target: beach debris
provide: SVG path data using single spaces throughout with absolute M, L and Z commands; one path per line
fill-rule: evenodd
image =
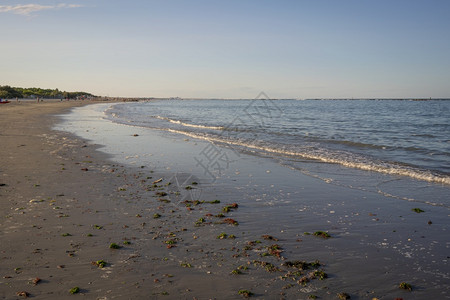
M 317 231 L 312 234 L 315 236 L 321 237 L 327 239 L 331 237 L 327 232 L 323 231 Z
M 73 236 L 69 233 L 64 233 L 60 235 L 64 237 L 71 236 Z
M 84 171 L 88 171 L 88 168 L 83 168 L 80 170 Z
M 429 225 L 433 224 L 432 223 L 432 221 L 430 220 L 426 223 Z
M 310 278 L 315 279 L 313 278 L 318 278 L 319 280 L 323 280 L 327 278 L 328 278 L 328 276 L 324 271 L 320 270 L 317 270 L 315 271 L 310 274 Z
M 32 199 L 28 202 L 31 203 L 40 203 L 46 201 L 43 199 Z
M 261 241 L 257 240 L 253 240 L 255 241 L 248 241 L 247 244 L 250 248 L 251 247 L 258 245 L 256 244 L 261 244 Z
M 274 244 L 267 247 L 268 252 L 268 255 L 275 256 L 279 258 L 281 257 L 281 253 L 283 252 L 282 248 L 277 244 Z
M 107 262 L 103 260 L 97 260 L 99 261 L 94 261 L 90 264 L 97 266 L 99 268 L 104 268 L 107 264 Z
M 155 213 L 153 216 L 154 219 L 157 219 L 161 217 L 162 216 L 158 213 Z
M 223 232 L 221 233 L 215 238 L 220 239 L 226 239 L 228 236 L 229 235 Z
M 126 240 L 122 242 L 124 243 L 122 244 L 126 245 L 130 245 L 132 243 Z
M 154 184 L 155 184 L 160 182 L 164 179 L 162 178 L 159 179 L 152 182 Z
M 399 288 L 402 289 L 410 291 L 412 291 L 412 285 L 408 283 L 404 282 L 402 282 L 399 284 Z
M 313 294 L 309 294 L 311 295 L 308 295 L 308 299 L 317 299 L 317 296 Z
M 93 225 L 94 228 L 99 230 L 104 228 L 102 227 L 104 226 L 97 225 Z
M 21 292 L 17 292 L 16 295 L 22 297 L 27 298 L 31 295 L 27 292 L 25 291 L 19 291 Z
M 321 263 L 317 260 L 313 262 L 309 262 L 296 260 L 297 261 L 288 261 L 282 264 L 282 265 L 286 267 L 295 268 L 295 270 L 287 272 L 284 276 L 280 278 L 284 280 L 289 279 L 296 281 L 301 285 L 305 285 L 312 280 L 316 279 L 320 280 L 324 280 L 329 277 L 324 271 L 316 268 L 321 267 Z M 304 271 L 308 270 L 312 269 L 313 270 L 306 275 Z
M 350 295 L 344 292 L 340 292 L 342 293 L 338 293 L 337 296 L 338 298 L 342 300 L 346 300 L 351 298 Z
M 414 208 L 411 210 L 417 213 L 420 213 L 425 212 L 425 211 L 419 208 Z
M 203 218 L 199 218 L 195 223 L 196 226 L 198 226 L 206 222 L 207 221 Z
M 169 239 L 163 242 L 167 245 L 168 250 L 169 249 L 175 247 L 176 247 L 177 240 L 175 239 Z
M 300 270 L 306 270 L 319 267 L 321 266 L 321 263 L 317 260 L 313 262 L 309 263 L 305 261 L 302 261 L 297 260 L 293 261 L 288 261 L 283 264 L 285 266 L 290 267 L 294 267 Z
M 77 286 L 74 287 L 69 290 L 70 295 L 71 294 L 76 294 L 80 292 L 80 288 Z
M 225 224 L 229 224 L 234 225 L 236 226 L 240 224 L 235 220 L 231 218 L 227 218 L 222 221 Z
M 251 261 L 253 262 L 254 266 L 260 266 L 264 268 L 267 272 L 271 272 L 282 271 L 279 268 L 272 264 L 268 262 L 261 261 L 255 260 Z
M 180 263 L 180 266 L 186 268 L 192 268 L 192 265 L 189 263 Z
M 41 282 L 41 279 L 37 277 L 31 280 L 31 284 L 36 285 L 40 282 Z
M 306 283 L 310 282 L 310 278 L 306 276 L 302 276 L 298 281 L 297 283 L 302 285 L 306 285 Z M 294 274 L 294 276 L 296 275 L 300 275 L 298 274 Z M 289 274 L 285 276 L 291 275 Z
M 234 239 L 237 237 L 233 234 L 231 234 L 229 235 L 223 232 L 224 233 L 220 233 L 216 238 L 217 239 Z
M 138 137 L 140 135 L 136 134 L 133 134 L 134 137 Z
M 227 213 L 228 212 L 229 212 L 234 209 L 237 209 L 238 208 L 238 204 L 236 203 L 231 203 L 233 204 L 229 204 L 224 207 L 223 207 L 222 211 Z
M 109 247 L 111 249 L 120 249 L 121 247 L 121 246 L 115 243 L 111 243 Z
M 268 235 L 262 235 L 261 237 L 265 240 L 279 241 L 277 240 L 279 239 L 272 237 L 274 236 Z
M 230 274 L 234 275 L 238 275 L 243 274 L 241 270 L 237 268 L 237 269 L 232 270 L 230 273 Z
M 245 296 L 243 297 L 248 298 L 254 295 L 251 291 L 242 289 L 243 290 L 239 290 L 238 293 L 240 295 Z
M 65 268 L 65 265 L 57 265 L 58 270 L 59 269 L 61 269 Z

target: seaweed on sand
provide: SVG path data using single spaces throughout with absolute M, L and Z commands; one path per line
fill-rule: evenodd
M 326 239 L 331 238 L 331 234 L 330 236 L 327 232 L 323 231 L 317 231 L 312 234 L 315 236 L 321 237 Z

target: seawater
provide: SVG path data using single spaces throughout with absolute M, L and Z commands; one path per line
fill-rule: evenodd
M 117 123 L 168 131 L 221 144 L 240 151 L 273 157 L 290 167 L 305 170 L 305 163 L 320 163 L 337 165 L 347 168 L 411 178 L 416 180 L 450 186 L 450 101 L 446 100 L 414 101 L 410 100 L 283 100 L 255 99 L 253 100 L 167 100 L 114 104 L 105 111 L 105 118 Z

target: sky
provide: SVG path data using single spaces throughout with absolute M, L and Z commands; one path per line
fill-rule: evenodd
M 132 97 L 255 98 L 262 92 L 273 98 L 450 98 L 450 1 L 446 0 L 291 0 L 220 0 L 62 0 L 0 0 L 0 85 L 23 87 L 57 88 L 68 91 L 86 91 L 96 95 Z

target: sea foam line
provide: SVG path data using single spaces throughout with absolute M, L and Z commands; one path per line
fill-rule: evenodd
M 170 132 L 181 134 L 194 138 L 206 140 L 210 142 L 216 142 L 239 146 L 251 149 L 263 151 L 271 153 L 296 157 L 300 157 L 305 159 L 316 160 L 327 163 L 338 164 L 350 168 L 358 169 L 366 171 L 371 171 L 391 175 L 400 175 L 423 181 L 431 182 L 450 185 L 450 176 L 440 176 L 431 173 L 395 165 L 389 163 L 385 166 L 373 163 L 365 163 L 343 159 L 335 158 L 321 154 L 302 152 L 298 152 L 273 148 L 274 147 L 261 146 L 237 141 L 227 140 L 219 137 L 205 136 L 179 130 L 169 129 L 164 129 Z
M 166 117 L 156 116 L 157 119 L 168 121 L 171 123 L 181 125 L 186 127 L 199 128 L 217 130 L 224 130 L 225 128 L 226 127 L 216 126 L 211 126 L 192 124 L 183 122 L 178 120 L 174 120 Z

